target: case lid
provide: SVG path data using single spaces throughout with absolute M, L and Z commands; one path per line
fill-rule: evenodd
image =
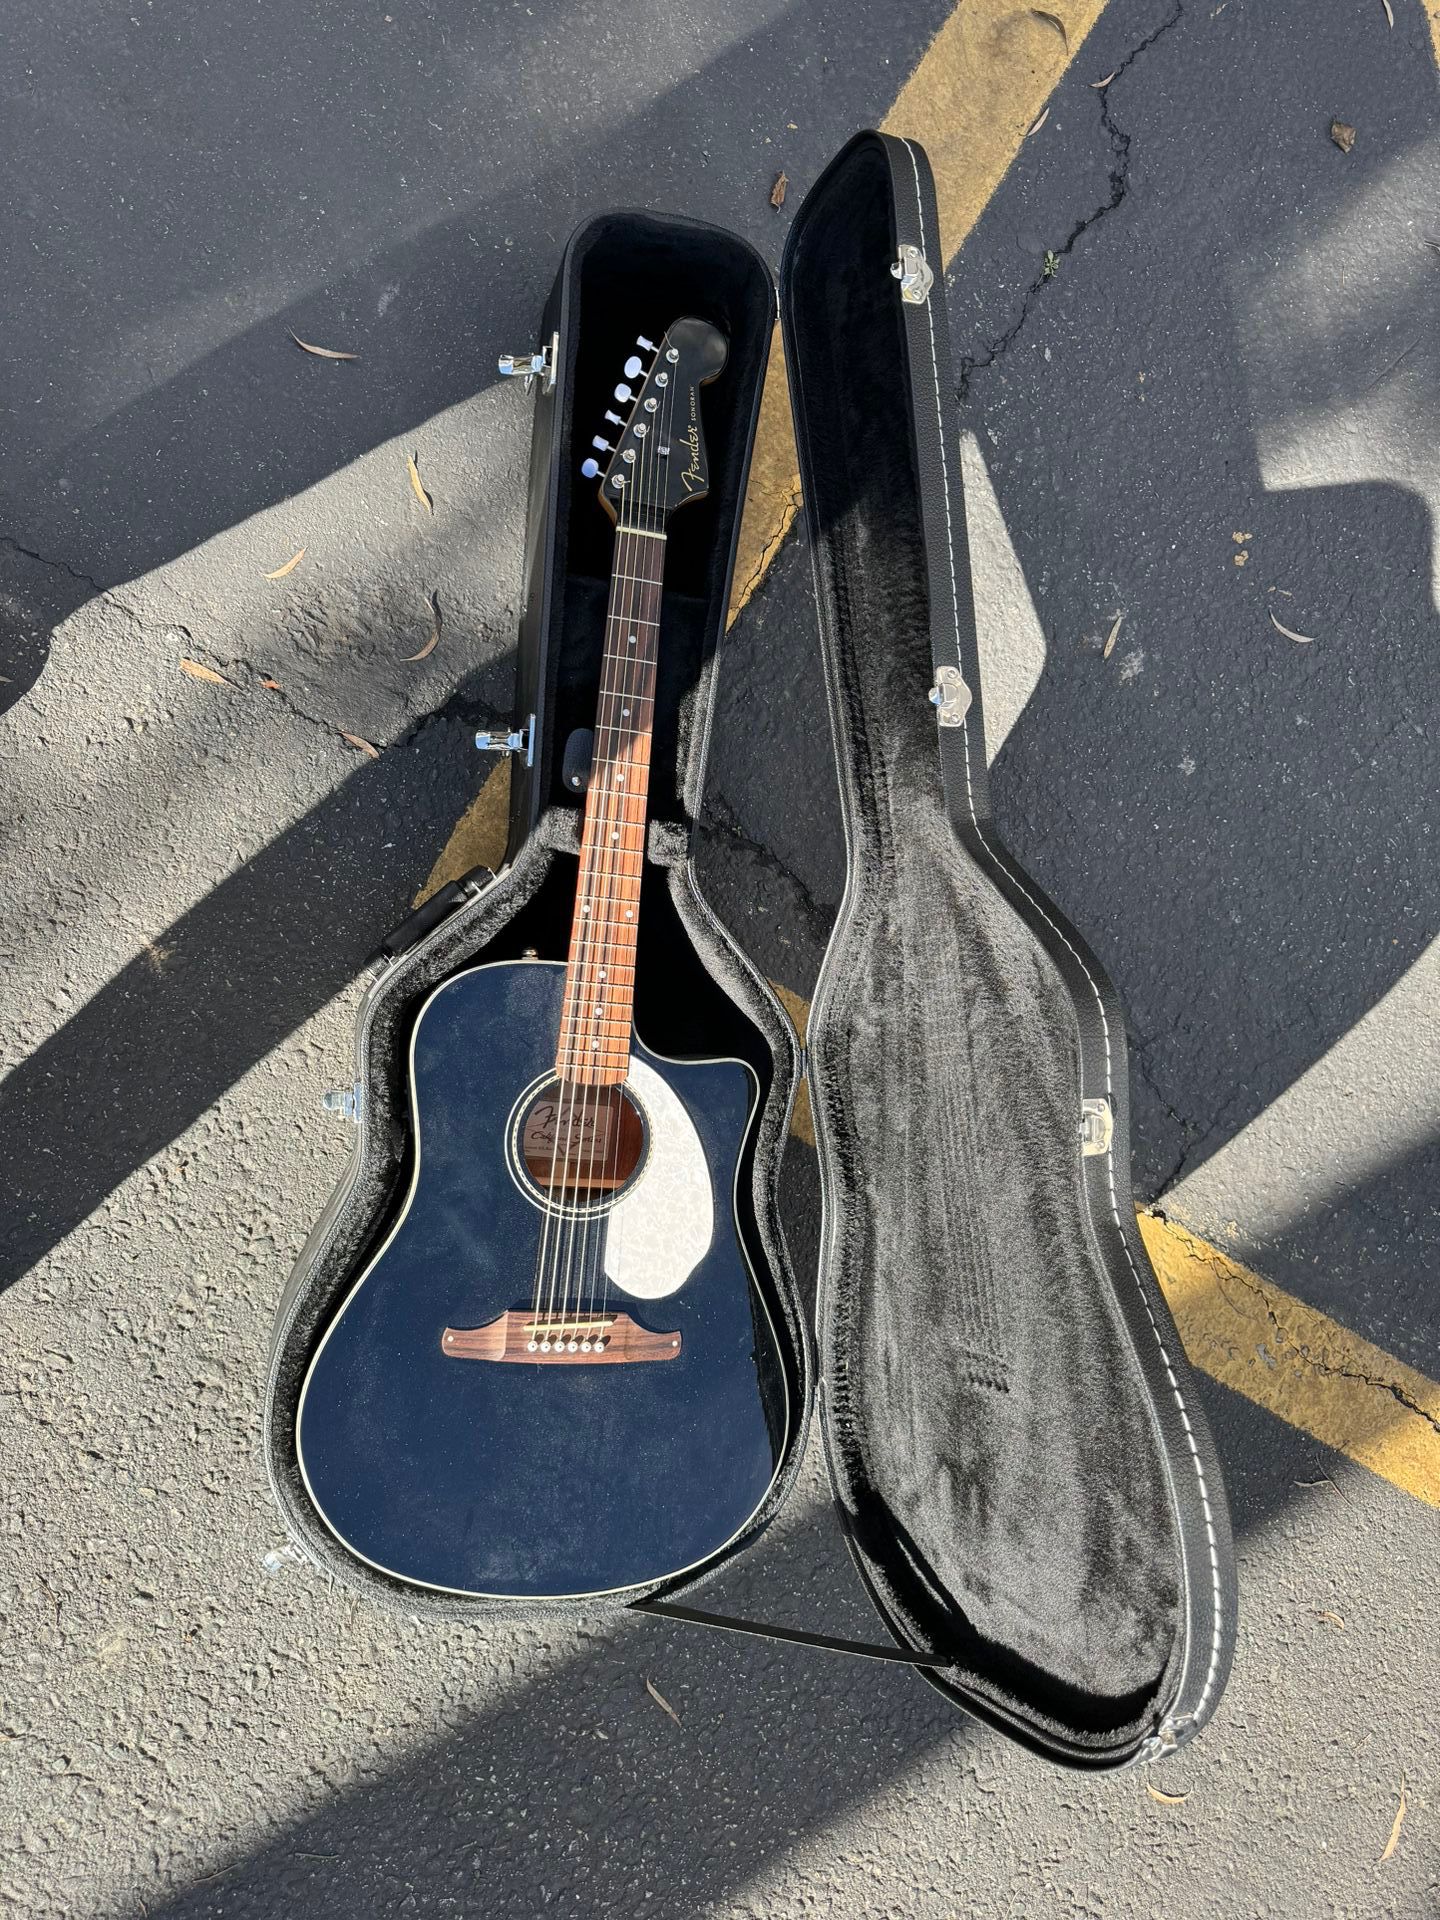
M 1123 1018 L 1112 988 L 1080 937 L 1001 846 L 991 817 L 937 208 L 928 163 L 916 142 L 863 132 L 842 151 L 803 202 L 785 250 L 780 297 L 849 858 L 848 886 L 811 1010 L 810 1065 L 825 1214 L 819 1308 L 820 1410 L 831 1477 L 857 1567 L 901 1647 L 948 1661 L 926 1675 L 956 1701 L 1054 1757 L 1096 1768 L 1152 1757 L 1187 1739 L 1215 1707 L 1233 1646 L 1234 1577 L 1223 1485 L 1178 1341 L 1138 1235 L 1130 1192 Z

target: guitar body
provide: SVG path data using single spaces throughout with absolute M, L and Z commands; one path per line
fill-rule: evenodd
M 786 1435 L 782 1382 L 774 1331 L 735 1224 L 735 1186 L 758 1095 L 751 1069 L 738 1061 L 673 1062 L 633 1042 L 625 1098 L 642 1123 L 634 1172 L 621 1189 L 558 1208 L 526 1177 L 526 1116 L 553 1070 L 566 968 L 523 960 L 476 967 L 437 988 L 418 1017 L 410 1047 L 415 1159 L 411 1191 L 388 1237 L 340 1308 L 313 1358 L 297 1410 L 297 1451 L 306 1486 L 326 1525 L 352 1553 L 404 1581 L 468 1595 L 575 1598 L 649 1584 L 699 1564 L 730 1542 L 760 1505 L 776 1474 Z

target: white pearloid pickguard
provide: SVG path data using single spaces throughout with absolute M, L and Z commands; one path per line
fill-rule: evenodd
M 627 1084 L 644 1111 L 648 1126 L 648 1150 L 640 1178 L 609 1212 L 603 1268 L 614 1285 L 636 1299 L 659 1299 L 678 1291 L 704 1257 L 713 1240 L 715 1207 L 710 1172 L 701 1140 L 681 1100 L 657 1071 L 639 1056 L 632 1056 Z

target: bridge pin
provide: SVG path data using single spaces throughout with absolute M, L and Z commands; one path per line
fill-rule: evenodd
M 532 1339 L 527 1344 L 526 1350 L 533 1353 L 538 1350 L 538 1343 Z
M 592 1343 L 590 1339 L 586 1338 L 580 1342 L 581 1351 L 588 1352 L 592 1351 Z
M 594 1350 L 598 1353 L 604 1351 L 608 1343 L 604 1338 L 597 1338 L 594 1344 Z
M 567 1350 L 572 1353 L 578 1351 L 579 1344 L 573 1337 L 567 1344 Z
M 551 1350 L 551 1343 L 548 1338 L 543 1340 L 539 1343 L 541 1352 L 547 1352 Z

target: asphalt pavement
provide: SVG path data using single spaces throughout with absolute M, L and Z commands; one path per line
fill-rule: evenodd
M 1237 1513 L 1244 1617 L 1234 1681 L 1214 1726 L 1153 1783 L 1060 1774 L 959 1718 L 910 1676 L 797 1650 L 585 1615 L 544 1635 L 423 1627 L 370 1612 L 303 1567 L 262 1568 L 280 1536 L 258 1449 L 265 1344 L 280 1287 L 349 1147 L 319 1096 L 347 1077 L 358 968 L 420 887 L 485 773 L 469 737 L 510 710 L 529 408 L 493 360 L 529 343 L 567 231 L 617 203 L 682 209 L 745 233 L 776 263 L 794 204 L 844 138 L 885 115 L 950 10 L 941 0 L 747 0 L 722 10 L 516 5 L 94 10 L 66 0 L 15 28 L 5 88 L 0 370 L 8 455 L 0 501 L 0 913 L 6 1521 L 0 1553 L 2 1900 L 21 1915 L 906 1915 L 1404 1916 L 1438 1910 L 1436 1512 L 1208 1380 L 1202 1385 Z M 1111 0 L 947 276 L 1001 824 L 1015 852 L 1096 946 L 1132 1015 L 1136 1186 L 1303 1300 L 1433 1378 L 1440 1377 L 1436 830 L 1439 217 L 1434 55 L 1423 9 L 1335 0 Z M 701 868 L 770 977 L 808 995 L 843 877 L 803 533 L 796 531 L 726 641 Z M 723 1600 L 803 1626 L 872 1632 L 813 1467 L 790 1512 L 727 1581 Z M 801 1259 L 815 1239 L 814 1163 L 798 1144 L 787 1165 L 788 1218 Z M 290 334 L 360 359 L 307 356 Z

